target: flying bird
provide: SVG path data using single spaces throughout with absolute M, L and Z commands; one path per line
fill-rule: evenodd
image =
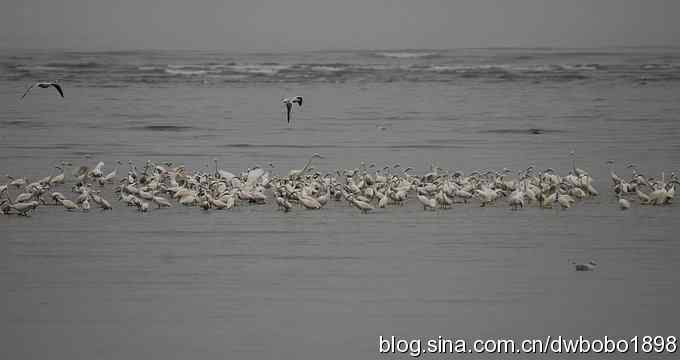
M 285 107 L 285 108 L 287 115 L 287 121 L 290 125 L 290 119 L 292 108 L 293 103 L 291 99 L 287 98 L 283 98 L 285 99 L 282 99 L 282 103 Z
M 23 99 L 30 91 L 32 89 L 36 86 L 40 87 L 41 88 L 48 88 L 52 86 L 53 87 L 58 91 L 63 99 L 64 95 L 62 88 L 56 81 L 51 81 L 53 82 L 38 82 L 30 86 L 21 97 Z
M 285 107 L 286 112 L 287 116 L 287 122 L 290 124 L 292 110 L 293 104 L 296 104 L 300 107 L 302 107 L 303 101 L 303 97 L 301 96 L 296 96 L 292 98 L 283 98 L 281 102 Z

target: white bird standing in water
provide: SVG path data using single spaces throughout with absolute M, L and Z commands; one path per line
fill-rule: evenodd
M 53 87 L 58 91 L 63 99 L 64 95 L 62 87 L 55 81 L 50 81 L 52 82 L 38 82 L 30 86 L 25 92 L 22 96 L 21 99 L 23 99 L 34 87 L 45 88 Z
M 29 182 L 25 179 L 27 178 L 19 178 L 15 179 L 15 178 L 9 175 L 6 175 L 6 177 L 11 181 L 6 185 L 10 186 L 14 185 L 17 189 L 21 187 L 26 185 Z
M 295 178 L 299 177 L 305 173 L 308 169 L 311 164 L 312 160 L 315 158 L 324 159 L 322 158 L 324 157 L 317 153 L 314 153 L 302 169 L 293 169 L 289 171 L 289 175 L 287 175 L 291 178 Z
M 618 204 L 621 210 L 628 210 L 631 206 L 630 202 L 627 199 L 623 198 L 621 192 L 620 192 L 617 194 L 618 198 Z
M 81 207 L 81 208 L 83 212 L 87 212 L 89 211 L 91 207 L 88 199 L 87 198 L 82 202 Z
M 117 174 L 118 165 L 122 165 L 122 162 L 118 160 L 117 162 L 116 160 L 117 165 L 115 167 L 113 171 L 99 179 L 100 184 L 102 185 L 107 182 L 113 182 Z
M 436 208 L 437 204 L 435 199 L 431 199 L 419 194 L 418 193 L 417 197 L 419 201 L 423 206 L 424 211 L 425 210 L 429 209 L 436 210 Z
M 24 216 L 28 216 L 29 212 L 33 212 L 37 208 L 39 204 L 38 201 L 31 201 L 27 202 L 20 202 L 12 204 L 10 203 L 9 207 L 15 210 L 20 215 Z
M 375 209 L 367 202 L 359 200 L 350 195 L 347 199 L 356 207 L 360 210 L 365 214 L 371 211 Z
M 606 163 L 610 165 L 610 175 L 614 185 L 620 184 L 622 181 L 622 179 L 616 174 L 615 173 L 613 167 L 614 161 L 612 160 L 607 160 Z
M 586 173 L 585 171 L 581 169 L 576 167 L 575 162 L 575 151 L 573 150 L 570 151 L 570 155 L 572 158 L 572 166 L 574 173 L 577 177 L 580 177 L 586 175 Z
M 65 172 L 63 167 L 58 166 L 54 167 L 59 170 L 61 170 L 61 173 L 51 177 L 50 178 L 48 182 L 50 185 L 63 184 L 64 184 L 65 178 Z M 65 166 L 63 162 L 61 166 Z
M 292 206 L 288 200 L 287 201 L 284 197 L 278 196 L 280 197 L 276 197 L 276 201 L 278 205 L 279 209 L 283 209 L 284 212 L 289 212 L 292 207 Z
M 104 174 L 103 175 L 103 170 L 104 162 L 100 161 L 95 167 L 96 168 L 92 169 L 88 175 L 89 176 L 96 178 L 101 178 Z
M 61 203 L 67 211 L 70 211 L 78 209 L 78 207 L 73 201 L 66 199 L 64 199 L 60 201 Z

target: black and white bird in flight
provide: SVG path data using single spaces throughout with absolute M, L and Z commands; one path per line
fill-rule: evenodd
M 38 82 L 30 86 L 21 97 L 22 99 L 35 87 L 46 88 L 53 87 L 58 91 L 63 99 L 64 95 L 62 87 L 56 81 L 52 81 L 50 82 Z
M 297 103 L 299 107 L 302 107 L 303 101 L 303 97 L 301 96 L 296 96 L 290 101 L 293 103 Z
M 292 98 L 286 98 L 282 99 L 282 103 L 285 107 L 286 112 L 287 116 L 287 122 L 290 124 L 292 108 L 294 102 L 296 104 L 300 107 L 302 107 L 303 100 L 302 96 L 296 96 Z

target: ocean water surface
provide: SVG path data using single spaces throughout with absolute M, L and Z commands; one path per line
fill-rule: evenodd
M 100 159 L 112 170 L 116 162 L 170 161 L 198 170 L 219 160 L 220 167 L 236 173 L 257 165 L 273 164 L 275 173 L 301 167 L 314 151 L 325 156 L 314 165 L 322 173 L 368 164 L 412 166 L 416 173 L 427 173 L 432 165 L 452 170 L 549 168 L 565 174 L 571 167 L 570 151 L 574 151 L 577 166 L 591 172 L 600 195 L 565 211 L 530 208 L 512 213 L 502 200 L 494 208 L 460 204 L 447 211 L 426 212 L 415 202 L 367 214 L 332 202 L 320 211 L 277 212 L 273 203 L 208 212 L 178 207 L 141 215 L 113 200 L 113 212 L 68 213 L 57 207 L 40 207 L 33 217 L 0 216 L 0 278 L 6 311 L 1 318 L 3 351 L 13 358 L 86 359 L 321 359 L 409 358 L 378 354 L 378 336 L 517 339 L 550 336 L 624 337 L 649 335 L 678 336 L 679 210 L 677 204 L 620 211 L 610 188 L 608 160 L 614 160 L 618 175 L 631 175 L 625 165 L 635 162 L 647 176 L 669 176 L 680 168 L 680 48 L 534 49 L 494 49 L 424 50 L 233 54 L 228 52 L 158 51 L 100 52 L 39 51 L 4 51 L 0 57 L 0 173 L 38 179 L 53 173 L 60 160 L 93 166 Z M 304 95 L 304 108 L 294 111 L 292 128 L 286 124 L 280 100 L 291 95 Z M 66 95 L 62 100 L 53 89 L 35 89 L 23 100 L 18 99 L 33 81 L 60 79 Z M 596 260 L 600 265 L 595 272 L 576 273 L 568 260 Z M 621 356 L 590 354 L 591 358 L 617 358 Z M 467 358 L 505 358 L 487 354 Z

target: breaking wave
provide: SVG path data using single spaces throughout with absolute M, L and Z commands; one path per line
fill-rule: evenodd
M 423 58 L 430 58 L 439 56 L 437 52 L 379 52 L 374 54 L 375 56 L 382 57 L 402 59 Z
M 608 78 L 635 81 L 680 81 L 680 53 L 644 53 L 631 55 L 627 53 L 593 52 L 527 51 L 516 49 L 512 51 L 432 51 L 328 52 L 289 54 L 258 54 L 234 56 L 196 52 L 177 55 L 169 53 L 140 52 L 108 53 L 83 53 L 47 56 L 29 56 L 17 54 L 0 55 L 0 80 L 35 80 L 55 77 L 73 83 L 83 82 L 94 86 L 191 82 L 201 83 L 238 82 L 393 82 L 397 81 L 420 82 L 450 82 L 475 79 L 482 81 L 567 81 Z

